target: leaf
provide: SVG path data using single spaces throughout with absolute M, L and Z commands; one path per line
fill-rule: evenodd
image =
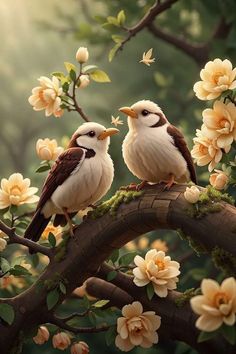
M 70 73 L 71 69 L 72 70 L 76 72 L 76 66 L 73 64 L 69 62 L 64 62 L 65 67 L 68 73 Z
M 32 274 L 27 270 L 27 269 L 20 265 L 15 265 L 13 269 L 12 267 L 9 271 L 10 274 L 16 276 L 28 276 Z
M 90 302 L 87 296 L 85 295 L 84 294 L 83 301 L 83 302 L 85 309 L 89 309 L 90 307 Z
M 235 326 L 228 326 L 224 324 L 223 325 L 221 328 L 221 332 L 225 339 L 232 345 L 234 345 L 236 342 L 236 330 Z
M 76 76 L 76 72 L 72 69 L 71 71 L 70 69 L 69 75 L 72 81 L 75 82 L 77 78 Z
M 15 205 L 11 205 L 9 210 L 11 214 L 15 214 L 17 212 L 17 208 L 19 208 Z
M 147 296 L 150 301 L 151 301 L 153 297 L 155 292 L 154 293 L 154 288 L 152 283 L 150 282 L 146 287 Z
M 11 267 L 9 263 L 6 258 L 1 257 L 0 262 L 0 266 L 3 273 L 9 272 L 8 271 L 10 268 Z
M 94 15 L 94 18 L 96 21 L 97 22 L 101 24 L 102 24 L 106 21 L 106 17 L 100 15 L 96 15 L 95 17 Z
M 51 310 L 57 303 L 59 299 L 59 294 L 57 289 L 55 289 L 51 291 L 47 294 L 47 300 L 46 298 L 48 310 Z
M 5 208 L 0 210 L 0 215 L 3 215 L 9 211 L 9 207 Z
M 68 92 L 69 88 L 69 84 L 70 83 L 66 82 L 62 85 L 62 88 L 64 92 Z
M 116 277 L 118 273 L 116 271 L 112 271 L 108 273 L 107 276 L 107 281 L 111 281 L 112 280 Z
M 116 43 L 120 43 L 119 44 L 124 40 L 124 37 L 119 35 L 113 35 L 111 36 L 112 40 Z
M 124 10 L 122 10 L 118 13 L 117 18 L 117 20 L 120 26 L 121 24 L 121 27 L 124 23 L 126 19 L 126 18 Z
M 136 252 L 129 252 L 131 253 L 127 253 L 121 256 L 119 260 L 119 264 L 124 266 L 128 265 L 133 262 L 134 257 L 136 256 Z
M 13 323 L 15 317 L 14 308 L 10 305 L 5 303 L 1 303 L 0 306 L 0 317 L 6 322 L 10 325 Z
M 84 66 L 82 72 L 83 70 L 83 74 L 89 73 L 90 72 L 97 68 L 97 66 L 95 65 L 86 65 L 88 66 Z
M 104 306 L 111 301 L 109 300 L 100 300 L 98 301 L 92 305 L 92 306 L 96 308 L 100 308 Z
M 201 331 L 198 337 L 197 342 L 200 343 L 204 342 L 211 339 L 216 336 L 219 332 L 220 331 L 207 332 Z
M 115 25 L 113 26 L 118 26 L 119 28 L 120 25 L 117 18 L 112 16 L 108 16 L 107 18 L 107 22 L 110 24 Z
M 120 43 L 117 43 L 110 51 L 108 56 L 109 62 L 111 62 L 116 54 L 118 50 L 120 47 Z
M 66 294 L 66 285 L 65 287 L 64 283 L 60 282 L 59 285 L 60 291 L 64 294 Z
M 51 75 L 56 77 L 61 80 L 66 78 L 65 74 L 62 72 L 52 72 Z
M 115 326 L 111 326 L 106 332 L 105 336 L 105 340 L 108 347 L 109 346 L 115 342 L 115 338 L 117 334 L 116 328 Z
M 48 238 L 49 243 L 52 248 L 54 248 L 56 245 L 56 239 L 53 233 L 50 232 Z
M 50 169 L 50 166 L 48 165 L 42 165 L 44 166 L 40 166 L 35 172 L 37 173 L 41 173 L 46 171 Z
M 90 310 L 88 317 L 90 321 L 93 326 L 96 326 L 96 315 L 92 312 Z
M 119 257 L 119 249 L 115 249 L 117 250 L 114 250 L 108 259 L 109 260 L 111 260 L 114 264 L 116 262 Z
M 97 69 L 90 73 L 90 75 L 91 79 L 95 81 L 95 82 L 99 82 L 103 83 L 105 82 L 109 82 L 111 81 L 109 77 L 104 71 Z

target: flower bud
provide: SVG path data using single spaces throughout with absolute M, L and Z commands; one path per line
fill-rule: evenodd
M 50 335 L 48 330 L 47 327 L 43 326 L 40 326 L 38 329 L 37 335 L 34 338 L 33 336 L 33 341 L 37 344 L 41 345 L 48 341 L 49 337 L 49 335 Z
M 79 88 L 84 88 L 88 86 L 90 82 L 89 77 L 89 76 L 84 74 L 80 76 L 79 81 L 80 79 Z
M 79 47 L 79 49 L 77 51 L 76 56 L 76 60 L 81 64 L 82 64 L 88 61 L 89 55 L 88 49 L 85 47 Z
M 5 249 L 7 245 L 7 241 L 5 239 L 1 238 L 0 239 L 0 252 L 1 252 Z
M 184 191 L 184 196 L 187 201 L 192 204 L 196 203 L 199 199 L 200 194 L 200 190 L 195 186 L 190 186 L 192 187 L 187 187 L 185 193 Z
M 38 139 L 36 145 L 36 150 L 38 157 L 42 160 L 50 161 L 51 160 L 56 160 L 57 157 L 62 153 L 64 149 L 62 147 L 58 146 L 57 141 L 54 139 L 50 139 L 46 138 L 44 139 Z
M 77 343 L 74 343 L 71 347 L 71 354 L 85 354 L 89 353 L 89 347 L 86 342 L 81 341 Z
M 223 190 L 226 186 L 229 180 L 229 177 L 224 172 L 219 170 L 215 170 L 216 172 L 211 175 L 209 179 L 210 184 L 216 189 L 219 190 Z
M 58 349 L 61 350 L 65 350 L 71 343 L 71 342 L 70 338 L 68 334 L 64 332 L 61 332 L 53 336 L 52 341 L 53 347 Z

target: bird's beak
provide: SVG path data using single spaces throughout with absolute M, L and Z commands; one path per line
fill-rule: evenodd
M 116 134 L 120 131 L 118 129 L 114 128 L 109 128 L 107 129 L 101 133 L 98 137 L 98 140 L 103 140 L 109 136 L 111 136 Z
M 130 117 L 133 118 L 137 119 L 138 117 L 138 115 L 132 108 L 128 107 L 122 107 L 118 109 L 120 110 L 119 111 L 124 113 Z

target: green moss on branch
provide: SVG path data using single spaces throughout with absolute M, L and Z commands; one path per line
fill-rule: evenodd
M 229 252 L 217 246 L 215 246 L 211 254 L 213 261 L 216 267 L 221 270 L 228 276 L 235 276 L 236 272 L 236 257 L 235 257 Z

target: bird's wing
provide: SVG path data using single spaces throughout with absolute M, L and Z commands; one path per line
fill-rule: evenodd
M 61 154 L 59 156 L 52 167 L 47 178 L 46 179 L 42 189 L 42 192 L 37 206 L 37 210 L 43 207 L 44 205 L 51 196 L 58 186 L 62 184 L 70 175 L 75 169 L 78 170 L 81 166 L 85 158 L 86 151 L 78 147 L 76 148 L 70 148 Z
M 174 141 L 174 145 L 176 146 L 183 156 L 186 161 L 188 169 L 190 174 L 191 180 L 195 183 L 197 183 L 195 168 L 193 163 L 191 155 L 186 143 L 184 137 L 180 131 L 174 126 L 173 125 L 169 125 L 167 128 L 167 132 L 172 136 Z

